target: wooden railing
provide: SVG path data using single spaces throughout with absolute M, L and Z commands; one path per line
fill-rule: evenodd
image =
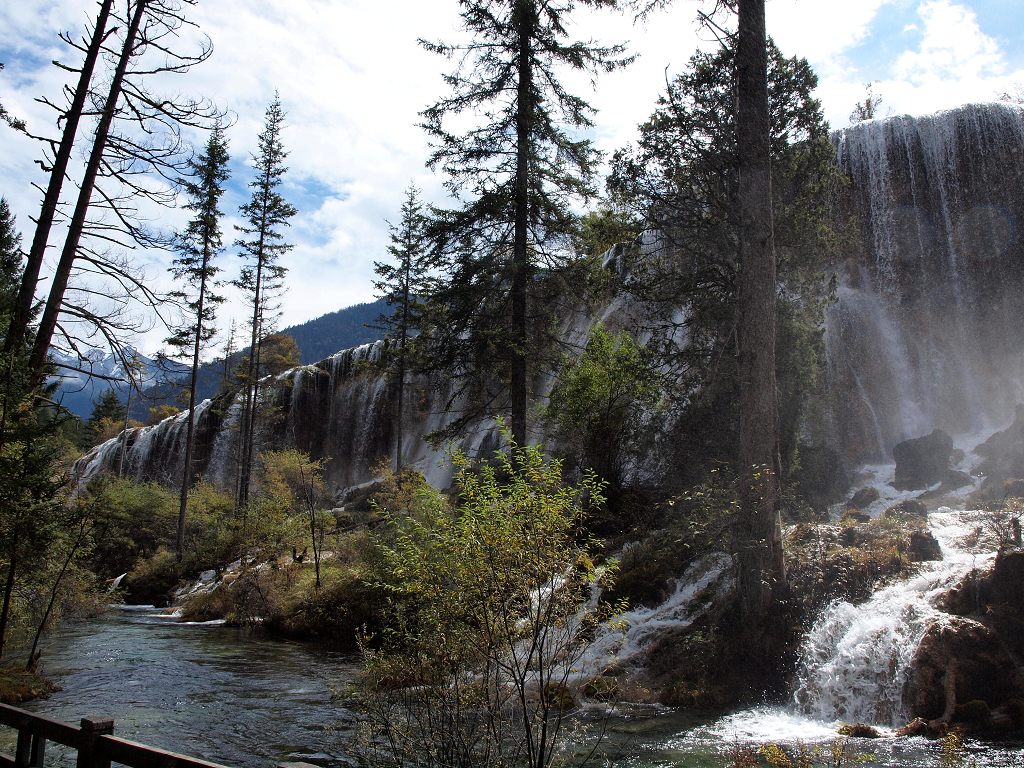
M 47 741 L 65 745 L 77 751 L 77 768 L 109 768 L 112 762 L 135 768 L 225 768 L 218 764 L 152 747 L 113 736 L 114 720 L 107 718 L 85 717 L 78 727 L 7 705 L 0 704 L 0 724 L 16 729 L 18 733 L 16 750 L 14 756 L 0 754 L 0 768 L 43 768 Z

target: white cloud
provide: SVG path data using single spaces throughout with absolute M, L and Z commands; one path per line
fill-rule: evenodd
M 881 7 L 899 0 L 856 0 L 852 2 L 835 2 L 831 0 L 776 0 L 768 3 L 766 12 L 768 32 L 787 55 L 798 55 L 806 58 L 814 65 L 821 76 L 828 76 L 849 67 L 842 54 L 866 39 Z
M 923 25 L 922 42 L 917 50 L 907 51 L 900 55 L 894 66 L 896 80 L 905 80 L 913 84 L 937 84 L 944 81 L 977 80 L 991 76 L 1001 76 L 1006 70 L 1004 59 L 996 40 L 982 32 L 975 13 L 966 6 L 945 0 L 930 0 L 919 5 L 918 11 Z
M 422 167 L 429 148 L 417 124 L 419 111 L 445 92 L 441 77 L 451 64 L 419 47 L 416 38 L 451 40 L 458 30 L 458 0 L 206 0 L 197 6 L 195 19 L 215 43 L 214 57 L 184 77 L 170 78 L 165 84 L 171 92 L 201 93 L 218 100 L 238 116 L 228 135 L 236 168 L 255 150 L 265 108 L 277 88 L 288 114 L 283 139 L 289 151 L 289 189 L 302 203 L 289 234 L 296 247 L 286 259 L 291 271 L 284 303 L 284 324 L 291 324 L 372 297 L 372 262 L 382 256 L 387 243 L 385 219 L 395 217 L 410 179 L 434 202 L 443 199 L 442 180 Z M 608 43 L 626 42 L 641 58 L 626 70 L 600 76 L 593 91 L 587 78 L 573 78 L 570 87 L 599 108 L 594 138 L 599 148 L 609 152 L 634 138 L 636 125 L 650 114 L 668 76 L 681 70 L 697 47 L 714 45 L 709 34 L 696 31 L 696 4 L 680 2 L 636 28 L 626 16 L 603 12 L 579 13 L 570 33 Z M 950 105 L 950 99 L 982 99 L 1009 88 L 1020 75 L 1006 71 L 997 45 L 979 29 L 977 20 L 965 5 L 943 0 L 919 3 L 919 46 L 892 63 L 893 75 L 878 86 L 888 105 L 898 111 L 923 112 Z M 786 53 L 807 56 L 819 73 L 828 117 L 839 127 L 863 92 L 864 77 L 850 63 L 851 52 L 869 40 L 881 9 L 909 0 L 768 0 L 768 30 Z M 12 1 L 0 5 L 0 57 L 9 67 L 0 74 L 0 99 L 40 133 L 52 126 L 51 113 L 32 100 L 41 94 L 56 100 L 66 76 L 46 63 L 53 57 L 74 60 L 55 35 L 63 27 L 79 32 L 83 20 L 94 11 L 94 0 Z M 38 203 L 29 182 L 43 178 L 33 162 L 39 147 L 22 137 L 0 130 L 0 192 L 10 200 L 24 230 Z M 228 253 L 223 264 L 233 270 L 238 260 Z M 162 334 L 147 336 L 148 349 Z M 149 271 L 161 280 L 159 263 Z M 168 214 L 167 222 L 180 220 L 180 214 Z

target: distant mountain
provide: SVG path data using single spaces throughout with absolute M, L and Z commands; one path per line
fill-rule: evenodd
M 374 301 L 342 309 L 280 331 L 294 338 L 299 348 L 301 363 L 308 364 L 322 360 L 340 350 L 376 340 L 383 336 L 383 330 L 371 327 L 386 308 L 384 301 Z M 119 359 L 112 354 L 101 350 L 89 350 L 82 361 L 76 356 L 52 352 L 51 355 L 58 367 L 58 374 L 52 378 L 60 382 L 57 398 L 69 411 L 82 418 L 88 418 L 92 414 L 94 402 L 108 389 L 114 387 L 123 401 L 127 399 L 124 371 Z M 145 421 L 149 408 L 158 404 L 169 403 L 180 406 L 179 396 L 185 388 L 189 365 L 170 359 L 158 360 L 135 352 L 142 366 L 143 398 L 137 398 L 133 393 L 131 418 Z M 225 368 L 224 359 L 219 359 L 200 365 L 196 392 L 199 400 L 211 397 L 218 392 Z M 228 362 L 229 370 L 233 369 L 247 352 L 247 348 L 234 354 Z
M 329 313 L 310 321 L 285 329 L 282 333 L 293 337 L 299 347 L 303 364 L 310 364 L 325 359 L 339 350 L 370 342 L 382 338 L 383 331 L 375 326 L 380 315 L 386 311 L 386 304 L 382 299 L 374 302 L 358 304 L 344 309 Z
M 56 373 L 49 380 L 59 384 L 55 399 L 71 412 L 82 418 L 87 418 L 92 414 L 94 402 L 108 389 L 115 388 L 123 402 L 127 399 L 128 387 L 124 368 L 120 358 L 108 351 L 90 348 L 81 356 L 51 351 L 51 356 L 56 366 Z M 139 364 L 137 379 L 141 384 L 142 390 L 170 381 L 178 381 L 188 373 L 188 366 L 173 360 L 152 358 L 142 354 L 130 348 L 125 349 L 127 357 L 133 357 Z
M 282 330 L 280 334 L 292 336 L 300 350 L 300 362 L 310 364 L 326 358 L 340 350 L 377 340 L 383 336 L 383 330 L 371 327 L 387 307 L 384 301 L 377 301 L 352 306 Z M 149 408 L 157 404 L 168 403 L 181 406 L 179 396 L 185 388 L 184 381 L 161 380 L 143 392 L 144 397 L 132 407 L 132 417 L 144 421 Z M 218 392 L 225 373 L 225 360 L 219 359 L 201 365 L 198 374 L 197 401 L 212 397 Z M 233 354 L 227 365 L 227 371 L 232 371 L 249 351 L 245 348 Z

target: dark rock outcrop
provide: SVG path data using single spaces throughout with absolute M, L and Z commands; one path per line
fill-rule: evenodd
M 953 450 L 953 439 L 943 430 L 935 430 L 927 436 L 909 439 L 897 444 L 893 449 L 893 456 L 896 463 L 894 487 L 900 490 L 924 489 L 945 479 Z
M 913 673 L 904 694 L 912 716 L 928 721 L 931 732 L 941 732 L 938 726 L 956 725 L 970 731 L 1007 731 L 1024 727 L 1024 624 L 1024 552 L 1016 550 L 1000 553 L 989 572 L 973 572 L 946 595 L 940 607 L 950 613 L 929 626 L 914 656 Z
M 985 479 L 978 496 L 980 500 L 988 501 L 1000 499 L 1007 495 L 1007 482 L 1024 476 L 1024 406 L 1017 405 L 1014 422 L 1006 429 L 996 433 L 983 443 L 975 448 L 974 452 L 984 459 L 977 469 Z M 1014 490 L 1018 487 L 1010 484 L 1009 489 Z
M 1017 498 L 1024 498 L 1024 479 L 1015 478 L 1004 481 L 1003 486 L 1003 495 L 1004 499 Z
M 930 531 L 924 530 L 916 530 L 911 533 L 906 551 L 906 555 L 911 562 L 937 561 L 942 559 L 942 553 L 940 545 Z
M 887 519 L 900 520 L 906 520 L 915 519 L 924 520 L 927 516 L 927 507 L 923 502 L 915 499 L 908 499 L 891 506 L 884 511 L 882 516 Z
M 951 616 L 935 622 L 927 630 L 914 656 L 913 665 L 914 672 L 906 694 L 912 716 L 932 720 L 955 721 L 957 706 L 971 701 L 984 701 L 991 710 L 1020 693 L 1016 664 L 993 630 L 973 618 Z M 955 692 L 955 700 L 949 701 L 949 692 Z M 975 705 L 973 713 L 979 708 Z
M 869 486 L 860 489 L 854 493 L 849 502 L 849 506 L 862 510 L 865 509 L 880 498 L 880 494 L 876 487 Z

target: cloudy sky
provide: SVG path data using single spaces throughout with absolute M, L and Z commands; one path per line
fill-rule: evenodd
M 417 38 L 451 40 L 458 32 L 458 0 L 200 0 L 191 15 L 216 46 L 212 59 L 172 84 L 177 91 L 208 96 L 232 111 L 237 120 L 229 132 L 233 178 L 224 207 L 229 213 L 228 232 L 246 195 L 247 167 L 267 104 L 278 89 L 288 115 L 283 141 L 290 152 L 286 194 L 298 210 L 289 235 L 296 248 L 287 256 L 288 290 L 283 302 L 283 325 L 290 325 L 372 298 L 372 264 L 383 256 L 387 241 L 386 218 L 396 218 L 404 189 L 413 181 L 432 200 L 442 200 L 441 179 L 423 168 L 428 146 L 417 124 L 418 112 L 445 92 L 441 77 L 450 63 L 419 48 Z M 1024 83 L 1024 9 L 1018 0 L 768 0 L 768 29 L 785 54 L 806 56 L 822 79 L 819 94 L 832 127 L 843 127 L 869 81 L 882 96 L 884 114 L 922 114 L 972 101 L 987 101 Z M 678 0 L 672 9 L 635 26 L 630 17 L 607 13 L 578 13 L 572 32 L 576 37 L 626 43 L 640 58 L 630 68 L 575 87 L 599 109 L 593 140 L 606 153 L 632 140 L 636 125 L 648 115 L 668 73 L 677 72 L 697 47 L 711 45 L 707 33 L 699 34 L 694 21 L 700 2 Z M 50 60 L 78 61 L 56 35 L 62 29 L 78 33 L 95 8 L 95 0 L 6 0 L 0 4 L 0 101 L 38 133 L 52 132 L 52 115 L 33 100 L 43 95 L 57 101 L 66 77 Z M 8 199 L 25 233 L 39 201 L 31 183 L 41 181 L 35 142 L 0 129 L 0 194 Z M 167 255 L 138 253 L 132 257 L 148 271 L 154 284 L 165 281 Z M 165 332 L 154 328 L 140 340 L 145 351 L 156 351 Z M 226 270 L 234 270 L 237 259 L 229 251 L 223 258 Z M 163 214 L 167 225 L 179 223 L 180 214 Z

